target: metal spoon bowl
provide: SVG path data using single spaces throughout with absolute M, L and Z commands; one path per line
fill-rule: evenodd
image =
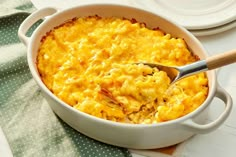
M 178 67 L 176 66 L 167 66 L 153 63 L 149 63 L 141 62 L 137 64 L 143 64 L 149 66 L 153 68 L 156 68 L 162 71 L 166 72 L 171 81 L 170 85 L 171 84 L 175 83 L 177 81 L 189 76 L 202 72 L 218 68 L 226 65 L 231 64 L 236 62 L 236 50 L 233 50 L 226 52 L 213 56 L 206 58 L 208 59 L 198 61 L 187 65 Z

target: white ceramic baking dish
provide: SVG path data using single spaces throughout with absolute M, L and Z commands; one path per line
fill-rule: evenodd
M 176 37 L 184 38 L 191 50 L 202 59 L 207 58 L 207 53 L 204 49 L 199 41 L 190 33 L 187 30 L 175 23 L 158 15 L 139 9 L 126 6 L 103 4 L 98 5 L 90 5 L 78 6 L 64 10 L 58 10 L 54 8 L 45 8 L 37 11 L 29 16 L 21 25 L 18 32 L 19 38 L 27 46 L 27 52 L 28 64 L 33 77 L 43 92 L 50 106 L 59 117 L 72 127 L 82 133 L 94 139 L 110 144 L 123 147 L 139 149 L 146 149 L 166 147 L 183 141 L 195 134 L 203 133 L 207 133 L 216 129 L 224 122 L 229 115 L 232 107 L 232 100 L 229 94 L 218 85 L 216 77 L 215 71 L 208 71 L 207 76 L 209 80 L 209 93 L 207 98 L 203 104 L 193 112 L 185 116 L 178 119 L 157 124 L 140 124 L 136 125 L 132 124 L 126 124 L 109 121 L 92 116 L 77 110 L 68 105 L 56 97 L 42 82 L 38 73 L 36 65 L 36 58 L 41 39 L 44 35 L 55 27 L 74 17 L 97 15 L 104 17 L 109 17 L 114 16 L 124 18 L 134 18 L 140 22 L 145 22 L 149 28 L 159 27 L 164 31 L 171 34 Z M 207 114 L 208 108 L 212 101 L 216 97 L 221 99 L 225 107 L 219 117 L 212 122 L 206 123 Z M 31 37 L 27 37 L 26 33 L 33 24 L 40 19 L 44 19 L 44 21 L 33 33 Z

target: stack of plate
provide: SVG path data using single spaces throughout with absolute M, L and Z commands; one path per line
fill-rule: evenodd
M 236 0 L 153 0 L 143 1 L 135 1 L 137 5 L 142 6 L 150 10 L 168 18 L 178 23 L 186 28 L 194 34 L 194 35 L 199 36 L 211 35 L 225 31 L 234 27 L 236 27 Z
M 56 7 L 62 9 L 70 7 L 77 5 L 85 4 L 98 3 L 111 3 L 131 5 L 157 13 L 174 21 L 178 23 L 186 28 L 191 31 L 194 35 L 199 36 L 211 35 L 225 31 L 234 27 L 236 27 L 236 0 L 144 0 L 96 0 L 98 1 L 90 0 L 69 0 L 65 1 L 59 0 L 50 1 L 46 0 L 31 0 L 37 9 L 44 7 L 51 6 Z

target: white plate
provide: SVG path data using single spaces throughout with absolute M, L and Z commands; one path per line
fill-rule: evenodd
M 121 4 L 133 6 L 141 8 L 157 13 L 174 21 L 178 23 L 191 31 L 194 35 L 199 36 L 203 36 L 210 35 L 222 32 L 232 28 L 236 26 L 236 9 L 232 9 L 236 7 L 236 0 L 144 0 L 146 1 L 140 0 L 96 0 L 98 1 L 90 0 L 66 0 L 68 1 L 60 0 L 55 0 L 51 1 L 45 0 L 31 0 L 34 6 L 39 9 L 50 6 L 62 9 L 68 8 L 77 5 L 96 3 L 108 3 Z
M 149 1 L 136 0 L 135 2 L 140 6 L 142 6 L 154 12 L 158 13 L 163 16 L 167 17 L 175 21 L 186 28 L 191 30 L 202 29 L 210 28 L 219 26 L 230 22 L 236 20 L 236 0 L 147 0 Z
M 216 34 L 221 33 L 228 30 L 233 28 L 236 27 L 236 20 L 233 21 L 224 25 L 212 28 L 199 30 L 189 30 L 190 32 L 196 36 L 206 36 Z

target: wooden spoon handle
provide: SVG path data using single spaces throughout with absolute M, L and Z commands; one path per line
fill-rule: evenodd
M 235 50 L 231 50 L 227 52 L 226 52 L 213 56 L 206 59 L 206 63 L 209 70 L 215 69 L 226 65 L 231 64 L 236 62 L 236 48 Z

